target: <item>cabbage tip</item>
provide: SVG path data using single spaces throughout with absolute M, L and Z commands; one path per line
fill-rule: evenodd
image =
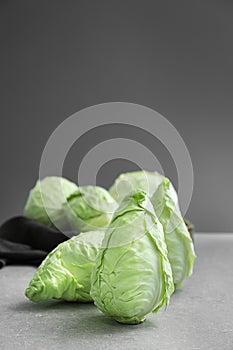
M 168 256 L 172 269 L 174 284 L 176 288 L 180 288 L 182 286 L 184 279 L 192 274 L 193 266 L 196 257 L 193 242 L 187 227 L 181 215 L 179 208 L 173 199 L 171 183 L 168 178 L 164 178 L 162 182 L 157 189 L 151 199 L 156 214 L 163 227 L 168 251 Z
M 98 251 L 99 251 L 104 234 L 102 231 L 95 231 L 82 233 L 58 245 L 45 259 L 39 267 L 25 292 L 26 297 L 34 302 L 43 301 L 53 299 L 61 299 L 69 301 L 91 302 L 92 298 L 90 297 L 91 275 L 95 262 Z
M 124 198 L 114 216 L 105 234 L 102 245 L 97 257 L 91 280 L 91 295 L 96 306 L 105 314 L 112 317 L 118 322 L 128 324 L 137 324 L 143 322 L 147 314 L 151 312 L 155 313 L 165 304 L 167 307 L 171 295 L 174 291 L 174 287 L 171 267 L 167 255 L 167 249 L 164 238 L 163 228 L 156 216 L 152 204 L 144 191 L 139 190 Z

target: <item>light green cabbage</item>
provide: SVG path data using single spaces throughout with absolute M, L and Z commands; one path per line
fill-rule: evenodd
M 174 283 L 176 288 L 181 287 L 184 279 L 192 274 L 193 266 L 196 256 L 194 250 L 193 242 L 189 233 L 186 225 L 176 204 L 173 199 L 171 183 L 166 177 L 164 179 L 152 197 L 151 201 L 154 207 L 156 214 L 163 226 L 168 252 L 168 256 L 172 269 Z
M 68 180 L 67 179 L 53 176 L 47 177 L 42 180 L 38 180 L 34 188 L 30 192 L 24 209 L 24 213 L 27 217 L 51 227 L 55 226 L 61 227 L 66 225 L 64 213 L 62 206 L 67 197 L 71 195 L 75 191 L 78 189 L 77 185 Z
M 69 224 L 73 230 L 85 231 L 94 230 L 98 228 L 106 227 L 108 225 L 117 206 L 117 204 L 108 191 L 101 187 L 97 186 L 83 186 L 78 188 L 78 190 L 69 197 L 67 199 L 67 203 L 65 203 L 63 207 L 67 217 Z
M 91 295 L 97 307 L 103 312 L 121 323 L 132 324 L 137 324 L 144 321 L 146 315 L 152 311 L 156 313 L 163 304 L 167 305 L 170 297 L 174 289 L 171 267 L 167 255 L 167 249 L 164 238 L 163 229 L 154 212 L 153 208 L 144 191 L 138 191 L 124 199 L 114 216 L 107 230 L 103 241 L 101 250 L 98 254 L 92 276 L 92 280 Z
M 74 301 L 89 302 L 93 299 L 90 297 L 91 275 L 98 251 L 99 251 L 104 234 L 102 231 L 95 231 L 93 232 L 86 232 L 73 237 L 67 241 L 60 244 L 47 256 L 40 266 L 30 282 L 29 287 L 26 289 L 25 294 L 30 301 L 37 302 L 52 299 L 62 299 L 68 301 Z
M 144 191 L 151 197 L 165 177 L 157 172 L 141 171 L 134 171 L 136 172 L 123 173 L 117 178 L 112 186 L 109 190 L 109 192 L 112 196 L 117 202 L 121 202 L 124 197 L 129 194 L 136 190 L 140 189 Z M 173 186 L 172 186 L 171 190 L 174 201 L 178 204 L 178 199 L 177 194 Z

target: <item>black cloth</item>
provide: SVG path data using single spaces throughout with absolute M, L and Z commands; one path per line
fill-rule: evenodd
M 22 216 L 18 216 L 8 220 L 0 226 L 0 268 L 1 268 L 8 264 L 23 264 L 38 265 L 42 262 L 49 252 L 53 250 L 57 245 L 69 239 L 69 237 L 56 229 L 50 228 L 44 225 Z

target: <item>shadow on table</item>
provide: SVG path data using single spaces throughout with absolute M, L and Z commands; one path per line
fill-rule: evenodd
M 25 301 L 19 303 L 11 306 L 11 310 L 23 314 L 25 318 L 30 320 L 32 317 L 32 327 L 37 327 L 37 333 L 39 330 L 44 335 L 59 332 L 59 336 L 66 338 L 74 337 L 75 338 L 88 335 L 93 336 L 101 334 L 104 335 L 108 335 L 121 333 L 126 334 L 134 333 L 138 329 L 149 330 L 158 328 L 156 321 L 157 315 L 155 315 L 147 319 L 144 323 L 137 325 L 128 325 L 120 324 L 110 317 L 106 316 L 101 312 L 98 309 L 93 303 L 84 303 L 66 302 L 53 300 L 51 301 L 43 302 L 38 304 Z M 43 324 L 38 319 L 39 325 L 37 326 L 37 317 L 40 316 L 39 319 L 43 318 Z

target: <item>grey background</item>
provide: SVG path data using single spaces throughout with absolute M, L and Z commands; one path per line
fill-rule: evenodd
M 233 3 L 229 1 L 99 1 L 11 1 L 1 0 L 0 5 L 0 41 L 1 45 L 0 66 L 0 106 L 1 126 L 0 130 L 1 174 L 0 221 L 21 213 L 29 190 L 38 178 L 39 161 L 45 144 L 53 130 L 66 118 L 80 109 L 103 102 L 118 101 L 138 103 L 156 110 L 173 123 L 185 141 L 193 161 L 195 180 L 193 198 L 187 215 L 195 224 L 198 231 L 233 231 L 233 199 L 232 122 L 233 98 L 232 65 Z M 72 148 L 65 162 L 64 175 L 74 179 L 76 175 L 78 164 L 87 151 L 97 143 L 109 137 L 130 137 L 141 142 L 152 149 L 163 166 L 166 174 L 176 183 L 177 179 L 176 169 L 170 156 L 160 143 L 141 131 L 135 132 L 134 128 L 117 127 L 99 128 L 84 136 Z M 97 179 L 99 184 L 108 186 L 119 172 L 135 169 L 135 165 L 125 161 L 115 160 L 105 165 L 99 172 Z

